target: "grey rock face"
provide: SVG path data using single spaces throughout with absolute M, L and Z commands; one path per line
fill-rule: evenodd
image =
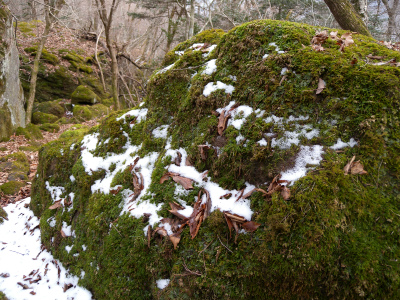
M 3 21 L 0 28 L 0 39 L 1 43 L 0 50 L 0 140 L 11 135 L 14 129 L 20 126 L 25 128 L 25 115 L 24 104 L 25 100 L 23 91 L 19 77 L 19 54 L 16 46 L 15 35 L 12 19 L 7 11 L 2 11 L 2 15 L 8 16 Z

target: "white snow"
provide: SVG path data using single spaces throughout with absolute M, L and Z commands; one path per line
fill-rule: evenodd
M 262 59 L 264 59 L 268 58 L 269 54 L 264 54 L 266 55 L 263 55 Z
M 126 122 L 125 119 L 126 116 L 133 116 L 137 118 L 136 121 L 137 124 L 143 120 L 146 120 L 148 109 L 146 108 L 142 109 L 135 109 L 128 112 L 117 118 L 116 121 L 121 121 L 119 120 L 124 119 L 124 122 Z M 131 129 L 134 125 L 135 124 L 130 124 Z M 98 137 L 98 134 L 97 135 Z
M 185 51 L 175 51 L 175 54 L 181 56 L 183 55 Z
M 158 127 L 152 131 L 153 136 L 156 138 L 161 138 L 166 139 L 167 137 L 167 133 L 169 126 L 170 125 L 163 125 L 159 127 Z
M 231 117 L 228 122 L 227 126 L 233 125 L 236 129 L 240 130 L 246 119 L 253 111 L 254 110 L 250 107 L 246 105 L 241 105 L 234 109 L 234 110 L 230 111 L 231 115 Z M 217 112 L 221 113 L 224 109 L 227 113 L 235 103 L 235 101 L 231 101 L 225 108 L 221 109 L 217 109 Z
M 64 187 L 56 186 L 50 186 L 49 182 L 47 180 L 46 182 L 46 188 L 49 192 L 53 200 L 53 201 L 57 201 L 61 199 L 61 195 L 66 192 L 65 191 Z
M 232 75 L 228 75 L 228 79 L 229 78 L 234 81 L 236 82 L 237 80 L 237 76 Z
M 42 299 L 88 300 L 92 299 L 92 294 L 87 290 L 77 285 L 79 278 L 68 273 L 64 266 L 46 250 L 41 251 L 41 241 L 39 228 L 34 229 L 39 223 L 39 221 L 28 208 L 23 207 L 25 204 L 29 204 L 31 198 L 27 198 L 16 204 L 10 204 L 3 209 L 8 213 L 9 220 L 0 225 L 0 273 L 4 273 L 9 274 L 9 277 L 0 277 L 0 289 L 10 300 L 33 299 L 33 300 Z M 24 276 L 30 277 L 34 280 L 40 277 L 43 278 L 36 283 L 31 283 L 27 280 L 24 280 Z M 63 290 L 64 284 L 70 284 L 74 285 L 64 293 Z M 29 289 L 24 290 L 21 286 L 17 284 L 19 282 L 28 285 Z M 57 264 L 60 268 L 60 277 L 58 277 L 58 271 Z M 33 291 L 36 295 L 29 294 Z M 33 230 L 31 233 L 27 228 Z M 33 271 L 32 275 L 29 274 Z
M 317 145 L 312 146 L 300 146 L 300 150 L 296 158 L 295 162 L 295 166 L 291 169 L 287 170 L 281 174 L 281 180 L 287 180 L 293 182 L 305 176 L 308 169 L 306 166 L 309 164 L 314 165 L 318 165 L 322 160 L 322 154 L 324 153 L 323 146 Z
M 207 97 L 213 92 L 217 90 L 222 89 L 228 94 L 232 94 L 232 93 L 235 89 L 232 85 L 228 85 L 220 81 L 218 81 L 215 83 L 211 82 L 206 85 L 203 92 L 203 95 Z
M 170 281 L 170 279 L 160 279 L 156 281 L 157 286 L 159 289 L 163 289 L 169 285 Z
M 355 138 L 351 138 L 348 143 L 343 142 L 339 137 L 335 145 L 331 146 L 330 148 L 334 150 L 338 150 L 347 147 L 353 147 L 358 144 L 357 143 L 354 139 Z
M 217 59 L 213 59 L 209 61 L 208 61 L 205 66 L 205 70 L 201 73 L 203 74 L 212 75 L 217 69 L 216 63 Z
M 67 236 L 71 236 L 75 237 L 75 233 L 72 229 L 72 226 L 71 225 L 67 225 L 67 223 L 63 221 L 62 226 L 62 230 L 65 234 Z
M 289 69 L 285 67 L 281 70 L 281 74 L 282 76 L 286 74 L 288 70 Z
M 171 69 L 175 66 L 175 63 L 172 64 L 160 70 L 156 71 L 155 75 L 156 74 L 161 74 L 166 72 Z
M 75 177 L 72 175 L 70 175 L 70 178 L 71 182 L 75 182 Z

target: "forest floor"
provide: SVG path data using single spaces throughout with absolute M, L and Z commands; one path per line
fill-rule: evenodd
M 30 190 L 31 182 L 36 174 L 36 171 L 39 163 L 38 152 L 40 151 L 31 151 L 21 150 L 21 147 L 30 147 L 33 145 L 42 145 L 57 139 L 64 132 L 68 130 L 74 130 L 75 124 L 66 124 L 60 126 L 59 132 L 53 132 L 41 131 L 44 139 L 32 141 L 25 138 L 25 136 L 12 136 L 8 142 L 0 142 L 0 159 L 10 154 L 19 152 L 23 152 L 28 159 L 30 168 L 26 185 L 19 190 L 15 195 L 4 195 L 0 190 L 0 206 L 3 207 L 10 203 L 14 203 L 30 196 Z M 8 172 L 0 172 L 0 186 L 8 181 Z M 96 120 L 91 120 L 81 124 L 90 127 L 92 127 L 98 124 Z

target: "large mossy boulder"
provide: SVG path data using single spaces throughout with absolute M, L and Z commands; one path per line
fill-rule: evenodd
M 63 116 L 67 109 L 66 110 L 66 105 L 62 104 L 60 100 L 56 100 L 52 101 L 48 101 L 46 102 L 36 103 L 34 105 L 33 112 L 40 112 L 54 115 L 60 118 L 63 117 Z
M 71 95 L 71 103 L 74 104 L 88 104 L 90 105 L 95 104 L 100 102 L 100 98 L 88 87 L 83 85 L 79 85 L 76 89 Z
M 22 152 L 15 152 L 17 153 L 10 154 L 1 158 L 0 159 L 0 172 L 8 173 L 8 180 L 10 181 L 23 180 L 27 180 L 28 178 L 27 176 L 29 172 L 29 162 L 27 156 Z
M 33 182 L 31 208 L 41 219 L 42 240 L 46 247 L 76 275 L 81 276 L 80 284 L 90 289 L 96 299 L 393 299 L 399 294 L 400 218 L 400 70 L 395 64 L 376 62 L 370 57 L 383 57 L 382 62 L 400 61 L 400 53 L 388 49 L 372 38 L 353 33 L 354 43 L 341 52 L 336 40 L 328 39 L 323 46 L 325 51 L 315 51 L 310 42 L 320 28 L 295 23 L 264 20 L 244 24 L 226 33 L 210 31 L 179 45 L 169 53 L 162 68 L 153 74 L 148 83 L 148 95 L 144 104 L 130 111 L 112 113 L 87 134 L 52 142 L 41 148 L 37 176 Z M 75 234 L 63 238 L 60 230 L 69 225 Z M 65 199 L 57 210 L 48 209 L 58 197 Z M 162 278 L 170 280 L 166 289 L 158 290 Z M 60 191 L 57 197 L 48 190 Z
M 57 121 L 60 118 L 55 115 L 38 111 L 37 112 L 33 112 L 32 117 L 32 123 L 35 124 L 53 123 Z
M 24 128 L 22 127 L 18 127 L 15 132 L 15 135 L 19 136 L 24 135 L 26 139 L 31 140 L 36 140 L 43 139 L 43 136 L 41 132 L 39 127 L 34 124 L 30 123 Z
M 94 105 L 74 105 L 73 112 L 74 118 L 79 121 L 82 122 L 102 117 L 106 115 L 110 112 L 110 109 L 106 106 L 102 104 L 98 104 Z

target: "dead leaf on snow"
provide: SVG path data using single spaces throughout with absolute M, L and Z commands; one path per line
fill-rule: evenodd
M 122 186 L 118 186 L 118 187 L 119 188 L 110 190 L 110 193 L 114 195 L 118 194 L 122 189 Z
M 153 237 L 155 234 L 156 233 L 157 233 L 162 236 L 164 237 L 169 235 L 168 234 L 165 228 L 161 227 L 157 227 L 153 232 Z
M 178 166 L 182 165 L 181 164 L 182 155 L 178 150 L 177 153 L 177 157 L 175 159 L 175 164 Z
M 226 125 L 228 120 L 231 116 L 231 114 L 230 113 L 226 114 L 225 111 L 222 111 L 219 117 L 218 128 L 218 133 L 221 137 L 226 127 Z

